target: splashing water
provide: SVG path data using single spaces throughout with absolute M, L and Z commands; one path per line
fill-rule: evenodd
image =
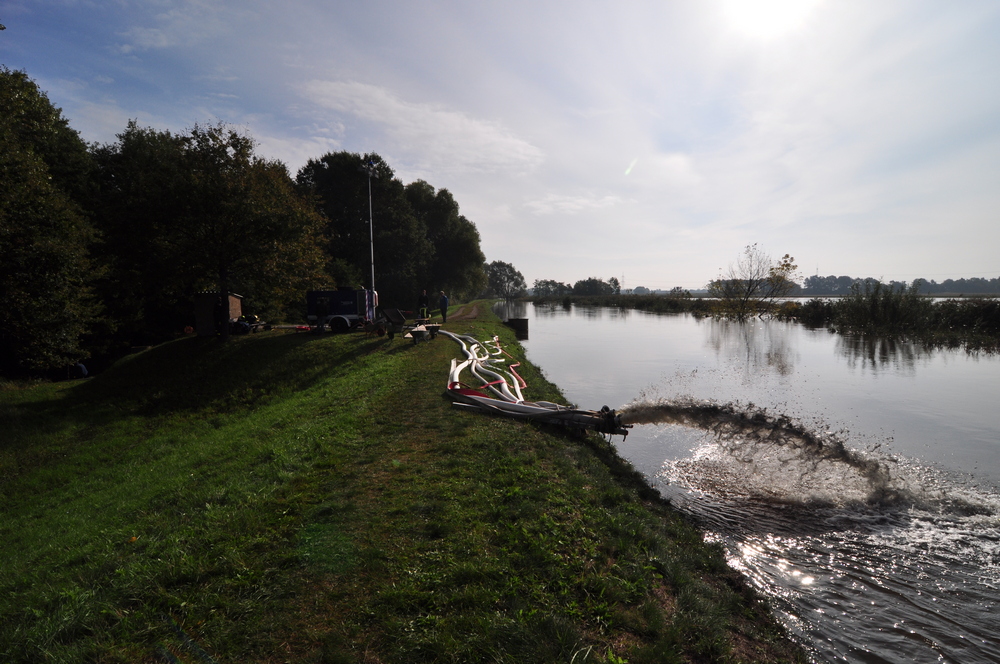
M 854 503 L 900 509 L 908 507 L 975 513 L 992 508 L 969 503 L 965 498 L 949 493 L 938 483 L 897 457 L 881 456 L 848 448 L 836 431 L 815 431 L 784 415 L 774 416 L 750 404 L 746 406 L 682 399 L 631 404 L 621 411 L 623 422 L 634 424 L 668 423 L 701 429 L 714 437 L 715 445 L 703 445 L 694 458 L 678 461 L 673 465 L 677 480 L 694 489 L 709 490 L 719 496 L 753 498 L 764 501 L 843 506 Z
M 877 451 L 851 449 L 848 433 L 813 429 L 790 418 L 748 405 L 681 399 L 634 402 L 620 411 L 623 419 L 641 429 L 701 431 L 693 453 L 665 462 L 652 479 L 669 499 L 725 547 L 729 562 L 770 598 L 777 614 L 817 661 L 912 662 L 1000 662 L 1000 642 L 994 628 L 1000 595 L 1000 495 L 973 485 L 960 476 Z

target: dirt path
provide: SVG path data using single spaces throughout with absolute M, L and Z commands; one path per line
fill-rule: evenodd
M 479 314 L 479 310 L 478 305 L 463 305 L 457 312 L 449 317 L 450 320 L 473 320 L 477 318 Z

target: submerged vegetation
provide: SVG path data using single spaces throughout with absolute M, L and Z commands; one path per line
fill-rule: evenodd
M 782 301 L 759 302 L 754 306 L 755 316 L 798 321 L 811 327 L 828 327 L 843 334 L 868 335 L 917 340 L 925 343 L 978 350 L 1000 350 L 1000 299 L 984 297 L 933 299 L 922 294 L 920 282 L 909 285 L 885 283 L 872 279 L 853 284 L 848 295 L 838 298 L 786 299 Z M 532 303 L 624 308 L 660 313 L 691 313 L 695 315 L 728 318 L 741 318 L 726 300 L 707 298 L 694 298 L 687 294 L 627 294 L 594 296 L 532 297 Z
M 272 332 L 229 340 L 184 338 L 129 357 L 92 380 L 5 387 L 0 393 L 0 500 L 5 507 L 0 536 L 0 658 L 5 662 L 141 661 L 378 662 L 484 661 L 509 662 L 804 662 L 743 578 L 726 564 L 720 549 L 683 521 L 604 440 L 456 410 L 443 395 L 446 369 L 458 348 L 442 337 L 417 345 L 361 335 L 318 335 Z M 496 320 L 463 320 L 453 313 L 448 329 L 484 338 L 495 335 L 523 362 L 523 350 Z M 561 399 L 556 388 L 525 362 L 521 368 L 533 398 Z
M 1000 300 L 993 298 L 967 298 L 936 301 L 921 295 L 919 282 L 908 286 L 887 285 L 876 280 L 867 280 L 853 286 L 846 297 L 833 300 L 812 299 L 803 304 L 787 303 L 782 310 L 783 315 L 813 326 L 828 326 L 842 333 L 916 339 L 927 343 L 966 347 L 972 349 L 995 349 L 1000 347 Z

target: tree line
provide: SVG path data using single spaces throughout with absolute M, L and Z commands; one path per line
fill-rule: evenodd
M 862 286 L 868 282 L 878 281 L 897 290 L 915 288 L 917 293 L 922 295 L 945 294 L 951 295 L 968 294 L 1000 294 L 1000 277 L 991 279 L 975 278 L 947 279 L 939 283 L 934 280 L 917 279 L 912 282 L 894 281 L 881 282 L 879 279 L 829 275 L 823 276 L 816 275 L 805 278 L 801 288 L 795 290 L 792 294 L 808 296 L 848 295 L 854 286 Z
M 532 293 L 534 297 L 561 297 L 570 295 L 585 296 L 621 295 L 621 286 L 619 281 L 615 276 L 606 280 L 596 277 L 589 278 L 576 281 L 571 287 L 569 284 L 547 279 L 535 280 Z
M 404 185 L 380 155 L 336 152 L 311 160 L 292 177 L 284 163 L 261 156 L 251 136 L 225 124 L 197 125 L 180 135 L 130 122 L 112 143 L 88 146 L 27 74 L 0 66 L 0 373 L 15 375 L 68 366 L 92 354 L 111 355 L 131 345 L 148 345 L 172 338 L 194 321 L 193 298 L 198 292 L 239 293 L 251 312 L 267 320 L 301 320 L 305 290 L 338 286 L 369 287 L 373 245 L 376 284 L 382 304 L 411 310 L 421 289 L 444 290 L 457 301 L 483 293 L 489 274 L 476 225 L 464 216 L 451 193 L 420 180 Z

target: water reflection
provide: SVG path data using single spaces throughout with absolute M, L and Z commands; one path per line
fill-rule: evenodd
M 560 304 L 552 303 L 533 303 L 532 312 L 533 317 L 538 318 L 554 318 L 558 316 L 564 316 L 568 313 L 572 312 L 572 306 L 568 301 Z
M 742 367 L 742 379 L 745 385 L 751 382 L 763 372 L 773 371 L 782 376 L 791 375 L 794 371 L 795 354 L 788 325 L 774 321 L 745 321 L 741 322 L 725 320 L 703 319 L 707 327 L 706 344 L 715 351 L 716 355 Z
M 1000 662 L 1000 640 L 994 630 L 1000 591 L 1000 411 L 992 406 L 1000 389 L 1000 358 L 917 346 L 899 341 L 845 337 L 776 321 L 731 322 L 632 311 L 626 326 L 615 310 L 599 315 L 574 306 L 569 312 L 556 305 L 528 308 L 534 327 L 527 353 L 575 403 L 645 404 L 660 407 L 687 396 L 692 407 L 661 424 L 637 424 L 618 451 L 655 482 L 661 493 L 725 547 L 731 563 L 770 597 L 779 616 L 818 662 L 957 662 L 979 664 Z M 773 420 L 810 434 L 803 442 L 761 425 Z M 718 409 L 716 418 L 694 423 L 692 409 Z M 772 420 L 763 420 L 738 404 L 754 404 Z
M 526 318 L 527 314 L 527 308 L 525 302 L 521 301 L 512 301 L 497 301 L 492 306 L 492 310 L 502 321 L 506 321 L 512 318 Z
M 836 335 L 836 352 L 847 359 L 849 367 L 853 369 L 869 369 L 873 372 L 884 370 L 911 375 L 915 372 L 917 360 L 930 359 L 933 353 L 932 349 L 925 346 L 885 337 L 867 336 L 850 336 Z

